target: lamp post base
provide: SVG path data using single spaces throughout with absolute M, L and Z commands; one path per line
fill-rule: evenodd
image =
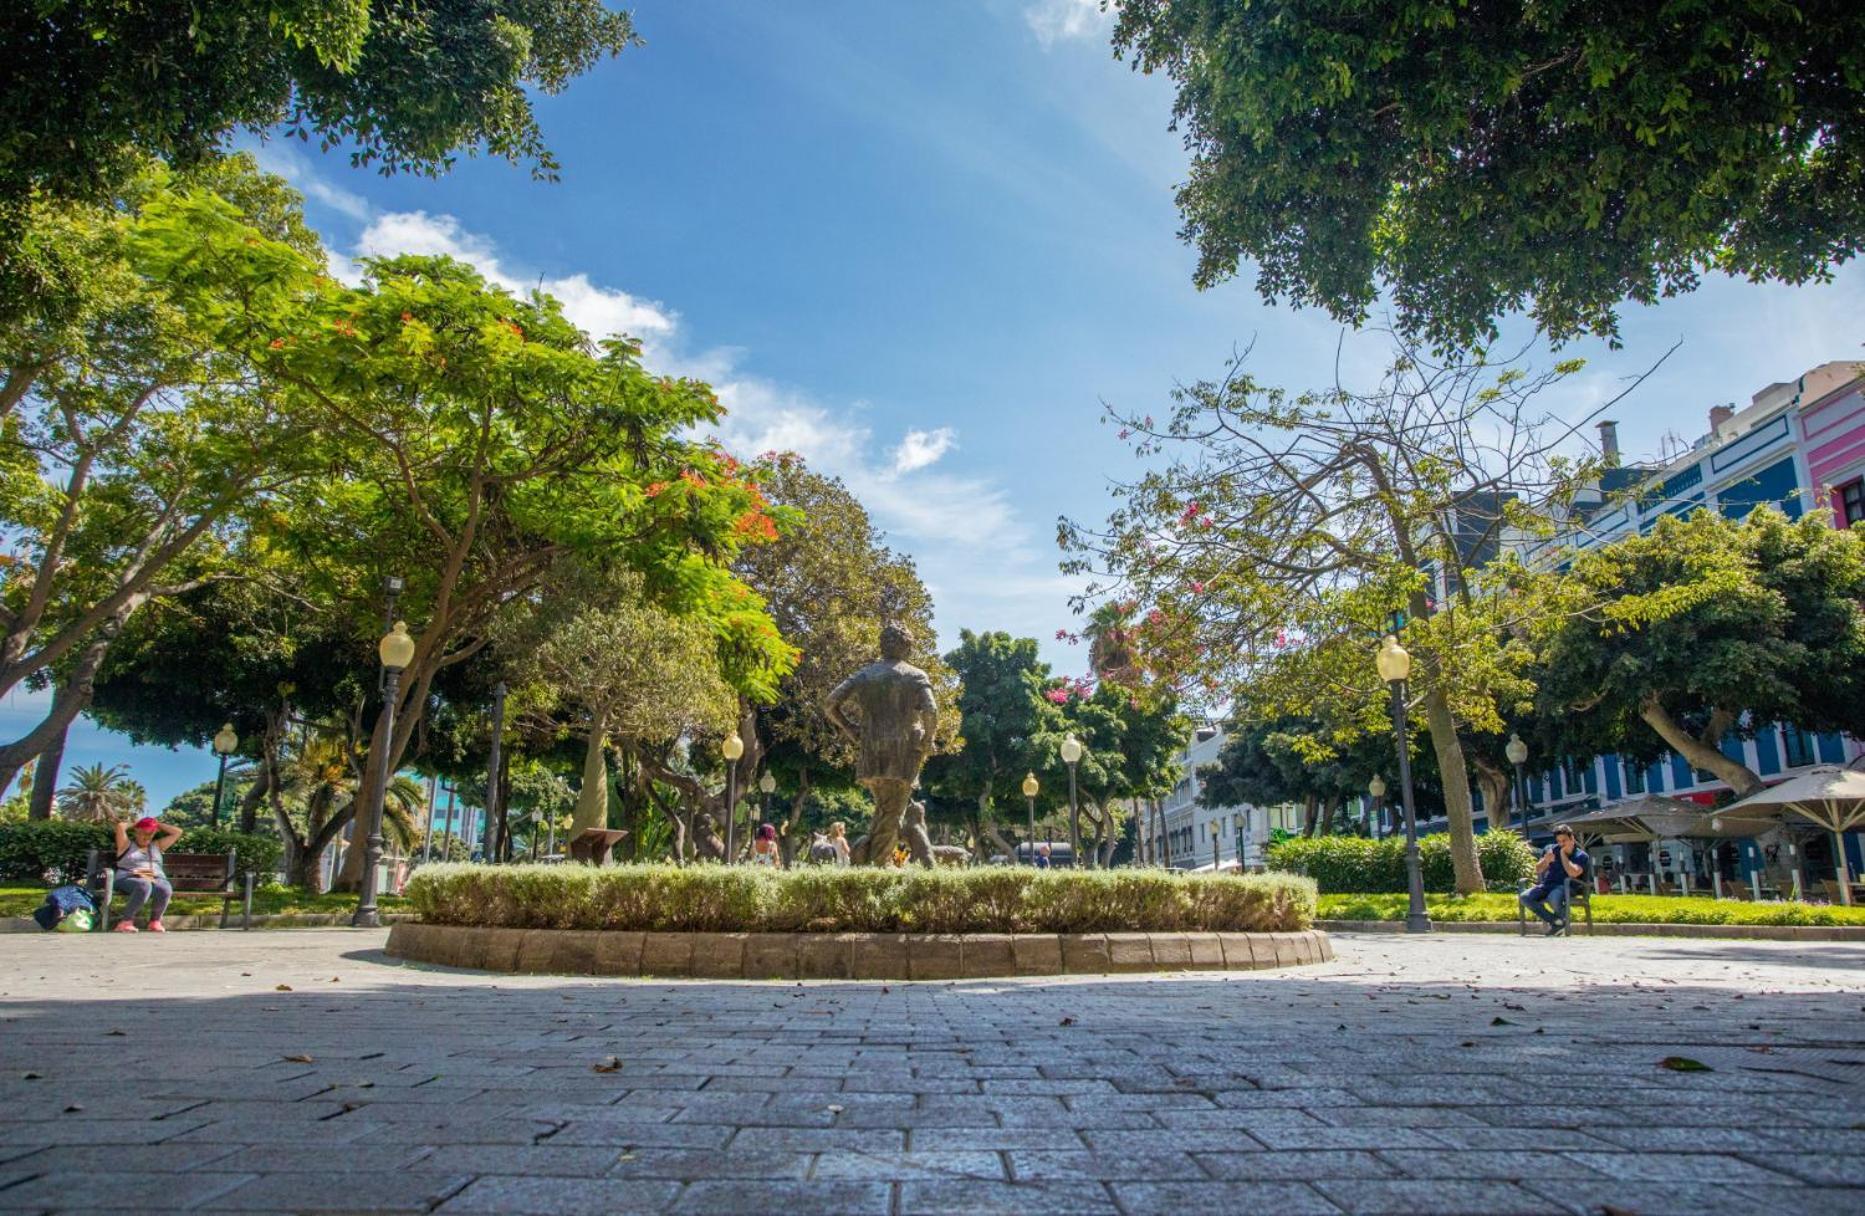
M 352 915 L 351 926 L 357 928 L 368 928 L 372 929 L 382 927 L 377 909 L 373 908 L 360 908 Z
M 1427 913 L 1408 914 L 1405 921 L 1405 930 L 1407 934 L 1418 933 L 1429 933 L 1433 931 L 1432 923 Z

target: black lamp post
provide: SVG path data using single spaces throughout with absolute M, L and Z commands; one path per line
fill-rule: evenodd
M 218 757 L 218 770 L 211 816 L 211 826 L 217 830 L 220 826 L 226 770 L 229 757 L 238 747 L 238 738 L 231 724 L 227 722 L 212 738 L 212 747 Z
M 1415 809 L 1406 732 L 1405 686 L 1411 667 L 1411 657 L 1399 643 L 1396 635 L 1388 635 L 1382 643 L 1376 658 L 1376 665 L 1381 679 L 1388 684 L 1400 776 L 1406 838 L 1406 863 L 1409 897 L 1406 931 L 1410 933 L 1431 932 L 1431 923 L 1426 910 L 1416 829 Z
M 354 927 L 377 928 L 380 924 L 377 902 L 378 870 L 383 850 L 382 828 L 387 784 L 390 778 L 389 754 L 393 749 L 395 714 L 401 676 L 415 654 L 415 641 L 408 633 L 405 623 L 397 621 L 379 643 L 378 652 L 385 675 L 385 684 L 380 753 L 372 757 L 373 774 L 368 786 L 368 833 L 359 904 L 351 920 Z
M 1522 832 L 1526 837 L 1528 816 L 1527 791 L 1524 768 L 1528 755 L 1527 745 L 1520 739 L 1518 734 L 1512 732 L 1510 739 L 1505 748 L 1505 753 L 1514 768 L 1516 782 L 1515 799 L 1517 804 Z
M 1213 876 L 1220 872 L 1220 854 L 1221 820 L 1213 819 L 1210 825 L 1211 844 L 1213 855 Z
M 1029 864 L 1034 868 L 1036 859 L 1035 801 L 1040 789 L 1039 783 L 1032 772 L 1028 772 L 1020 787 L 1026 798 L 1028 819 L 1027 837 L 1029 852 Z
M 1072 856 L 1071 865 L 1077 868 L 1085 868 L 1081 847 L 1078 797 L 1077 790 L 1077 766 L 1083 753 L 1083 745 L 1071 734 L 1061 745 L 1061 757 L 1068 766 L 1070 803 L 1070 829 Z
M 498 861 L 494 847 L 499 843 L 495 835 L 495 818 L 500 789 L 501 748 L 505 705 L 508 692 L 505 682 L 501 681 L 494 686 L 491 720 L 491 733 L 488 762 L 488 777 L 484 802 L 482 833 L 482 861 L 488 865 Z

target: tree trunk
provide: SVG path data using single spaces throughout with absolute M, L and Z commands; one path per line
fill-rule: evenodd
M 1172 846 L 1162 799 L 1152 798 L 1152 806 L 1158 820 L 1162 864 L 1169 869 L 1172 865 Z
M 52 818 L 54 799 L 69 729 L 68 723 L 36 759 L 33 771 L 28 814 L 28 819 L 45 820 Z
M 126 608 L 100 628 L 94 639 L 83 651 L 69 675 L 55 685 L 52 703 L 45 716 L 28 732 L 12 742 L 0 746 L 0 790 L 9 789 L 22 767 L 39 756 L 57 740 L 63 740 L 70 725 L 89 703 L 96 674 L 111 644 L 132 609 Z
M 1513 830 L 1516 825 L 1510 794 L 1511 782 L 1508 774 L 1488 763 L 1480 756 L 1473 754 L 1470 758 L 1476 772 L 1478 785 L 1485 802 L 1489 831 Z
M 1713 711 L 1703 737 L 1694 736 L 1664 709 L 1654 696 L 1647 696 L 1641 704 L 1640 716 L 1665 742 L 1694 767 L 1711 773 L 1728 784 L 1738 798 L 1758 792 L 1765 784 L 1758 775 L 1744 765 L 1725 756 L 1715 744 L 1735 723 L 1735 715 L 1719 710 Z
M 582 780 L 570 830 L 570 839 L 574 840 L 587 830 L 606 827 L 609 786 L 606 758 L 605 715 L 597 714 L 592 722 L 587 740 Z
M 805 809 L 810 788 L 809 767 L 805 765 L 799 769 L 798 786 L 785 821 L 779 830 L 779 845 L 782 858 L 786 868 L 794 863 L 796 852 L 796 832 Z
M 988 789 L 979 794 L 977 801 L 979 834 L 990 842 L 991 846 L 999 850 L 1005 855 L 1015 859 L 1017 854 L 1016 847 L 1005 837 L 995 821 L 993 803 Z M 1030 847 L 1034 848 L 1033 840 Z
M 1317 795 L 1309 794 L 1304 796 L 1304 814 L 1302 836 L 1313 837 L 1319 834 L 1318 830 L 1319 826 L 1318 819 L 1319 799 Z
M 1440 678 L 1428 656 L 1426 660 L 1428 687 L 1424 700 L 1428 727 L 1439 765 L 1447 813 L 1455 891 L 1464 895 L 1483 893 L 1485 885 L 1475 844 L 1473 817 L 1465 756 L 1447 696 L 1442 690 Z

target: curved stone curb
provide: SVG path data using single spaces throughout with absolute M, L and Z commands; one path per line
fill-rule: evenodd
M 1264 969 L 1324 962 L 1335 957 L 1327 934 L 1318 930 L 1265 933 L 1120 933 L 1069 935 L 1009 935 L 698 933 L 524 929 L 435 925 L 404 921 L 392 926 L 386 953 L 413 961 L 502 972 L 683 978 L 939 980 L 1136 972 Z
M 326 913 L 297 913 L 253 914 L 252 929 L 280 929 L 343 926 L 349 925 L 352 913 L 345 911 Z M 175 914 L 164 918 L 165 928 L 171 932 L 182 931 L 219 930 L 219 912 L 195 914 Z M 0 918 L 0 933 L 44 933 L 44 929 L 30 917 Z M 414 913 L 382 911 L 381 922 L 387 926 L 413 917 Z M 235 911 L 228 920 L 227 929 L 236 932 L 242 928 L 239 912 Z
M 1865 942 L 1865 926 L 1771 925 L 1611 922 L 1597 921 L 1590 930 L 1582 923 L 1575 926 L 1570 936 L 1579 939 L 1591 934 L 1601 936 L 1651 936 L 1714 939 Z M 1520 928 L 1516 921 L 1433 921 L 1434 932 L 1519 934 Z M 1332 932 L 1403 933 L 1403 921 L 1351 920 L 1317 920 L 1317 928 Z M 1542 936 L 1540 923 L 1530 921 L 1528 936 Z

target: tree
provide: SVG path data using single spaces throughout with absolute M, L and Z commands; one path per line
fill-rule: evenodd
M 67 818 L 99 822 L 114 822 L 140 812 L 147 800 L 142 786 L 129 777 L 127 768 L 121 765 L 107 766 L 94 764 L 73 769 L 71 784 L 58 793 L 60 813 Z
M 1015 638 L 1002 631 L 979 633 L 961 629 L 959 646 L 943 657 L 962 685 L 956 706 L 963 719 L 964 747 L 955 753 L 937 754 L 929 760 L 923 780 L 926 787 L 945 799 L 966 800 L 975 805 L 979 835 L 1001 853 L 1015 855 L 1015 846 L 1004 836 L 996 817 L 1000 799 L 1020 806 L 1023 775 L 1048 766 L 1060 744 L 1066 723 L 1058 706 L 1043 695 L 1052 683 L 1048 666 L 1037 659 L 1038 643 L 1032 638 Z M 1053 804 L 1056 793 L 1045 787 L 1045 801 Z
M 1284 0 L 1123 0 L 1113 45 L 1141 70 L 1167 72 L 1178 86 L 1175 116 L 1194 158 L 1178 197 L 1184 236 L 1200 253 L 1194 281 L 1207 288 L 1254 261 L 1262 296 L 1324 307 L 1337 319 L 1358 325 L 1384 284 L 1404 329 L 1461 349 L 1490 337 L 1497 316 L 1526 307 L 1552 337 L 1615 333 L 1615 305 L 1692 291 L 1705 270 L 1797 283 L 1823 279 L 1865 242 L 1865 120 L 1858 102 L 1865 73 L 1865 11 L 1845 0 L 1779 5 L 1732 0 L 1608 9 L 1589 3 L 1387 4 L 1366 0 L 1323 6 Z
M 1567 574 L 1551 578 L 1543 589 L 1552 609 L 1542 619 L 1543 668 L 1538 708 L 1545 718 L 1592 719 L 1604 742 L 1623 738 L 1634 751 L 1650 748 L 1648 730 L 1697 768 L 1713 773 L 1741 797 L 1762 788 L 1760 776 L 1719 749 L 1724 737 L 1784 721 L 1812 731 L 1865 732 L 1865 529 L 1834 530 L 1817 514 L 1791 523 L 1774 507 L 1761 507 L 1740 523 L 1703 509 L 1684 519 L 1663 515 L 1652 531 L 1580 553 Z
M 1550 529 L 1547 513 L 1568 502 L 1585 472 L 1554 456 L 1533 411 L 1536 395 L 1580 366 L 1571 362 L 1539 374 L 1478 359 L 1438 364 L 1405 346 L 1377 388 L 1360 394 L 1339 386 L 1294 397 L 1256 384 L 1235 360 L 1224 380 L 1177 389 L 1170 420 L 1115 415 L 1143 457 L 1170 453 L 1164 465 L 1115 490 L 1121 504 L 1098 531 L 1063 520 L 1058 539 L 1071 555 L 1064 569 L 1093 578 L 1084 599 L 1113 599 L 1136 621 L 1132 640 L 1143 669 L 1213 706 L 1247 696 L 1255 720 L 1317 716 L 1339 734 L 1336 743 L 1386 729 L 1386 696 L 1372 663 L 1376 640 L 1400 621 L 1415 662 L 1410 689 L 1432 742 L 1442 777 L 1458 891 L 1482 891 L 1461 727 L 1502 730 L 1501 698 L 1520 698 L 1519 673 L 1531 656 L 1513 637 L 1512 616 L 1529 609 L 1529 601 L 1492 593 L 1505 530 L 1527 534 Z M 1316 714 L 1320 697 L 1338 703 Z
M 74 249 L 86 272 L 70 314 L 0 323 L 0 523 L 12 548 L 0 586 L 0 693 L 31 679 L 53 687 L 51 705 L 37 725 L 0 746 L 0 778 L 10 779 L 24 762 L 55 743 L 91 698 L 94 679 L 114 639 L 143 606 L 220 578 L 218 529 L 316 462 L 315 429 L 252 363 L 220 340 L 229 327 L 277 324 L 319 290 L 322 254 L 295 219 L 295 196 L 242 160 L 217 164 L 200 185 L 174 179 L 158 166 L 139 176 L 117 206 L 42 208 L 32 238 Z M 216 221 L 201 231 L 179 232 L 169 220 L 184 197 Z M 164 275 L 185 258 L 191 265 L 185 292 Z
M 235 129 L 262 131 L 284 124 L 286 134 L 351 148 L 352 162 L 433 174 L 447 168 L 460 148 L 528 162 L 537 176 L 554 177 L 558 166 L 543 143 L 530 100 L 533 93 L 556 93 L 600 60 L 637 43 L 631 17 L 593 0 L 426 0 L 418 5 L 376 0 L 298 0 L 259 6 L 234 0 L 122 5 L 55 0 L 6 7 L 0 28 L 11 80 L 0 106 L 0 195 L 19 200 L 38 190 L 66 197 L 96 197 L 114 187 L 127 159 L 139 151 L 185 165 L 210 156 Z
M 1159 690 L 1141 690 L 1104 680 L 1089 693 L 1081 682 L 1063 682 L 1045 693 L 1045 700 L 1062 706 L 1066 724 L 1062 735 L 1051 734 L 1039 740 L 1045 765 L 1052 772 L 1060 766 L 1059 745 L 1070 732 L 1085 745 L 1077 774 L 1078 797 L 1084 820 L 1097 839 L 1088 854 L 1099 867 L 1108 866 L 1125 831 L 1127 805 L 1150 804 L 1170 791 L 1180 777 L 1178 759 L 1191 734 L 1191 722 L 1178 712 L 1175 698 Z

